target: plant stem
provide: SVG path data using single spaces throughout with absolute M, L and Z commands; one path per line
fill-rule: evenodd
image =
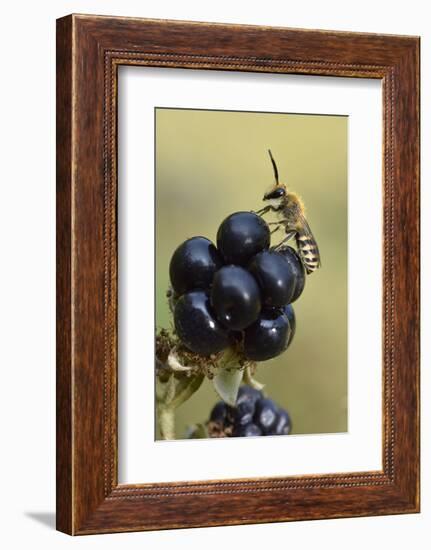
M 171 407 L 160 407 L 158 413 L 158 419 L 159 427 L 162 439 L 167 440 L 171 440 L 175 439 L 175 409 Z

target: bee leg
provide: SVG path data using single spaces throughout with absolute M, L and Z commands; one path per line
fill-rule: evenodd
M 267 222 L 267 225 L 279 225 L 281 228 L 282 226 L 287 227 L 285 226 L 289 223 L 288 220 L 284 219 L 282 219 L 275 222 Z
M 291 230 L 286 232 L 286 235 L 283 240 L 274 247 L 275 250 L 279 249 L 280 247 L 294 236 L 295 236 L 296 232 L 295 230 Z
M 272 206 L 268 205 L 257 211 L 255 211 L 255 214 L 259 215 L 263 215 L 268 212 L 271 208 L 271 207 Z

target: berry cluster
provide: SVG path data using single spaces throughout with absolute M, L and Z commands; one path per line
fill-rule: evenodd
M 239 389 L 238 395 L 235 407 L 231 407 L 222 401 L 219 401 L 212 410 L 207 424 L 209 437 L 245 437 L 275 435 L 286 435 L 290 433 L 291 429 L 291 421 L 288 412 L 280 407 L 272 400 L 263 396 L 261 392 L 246 385 L 242 385 Z
M 295 329 L 295 315 L 291 305 L 302 293 L 305 283 L 305 272 L 304 267 L 296 251 L 288 246 L 276 251 L 270 248 L 270 230 L 265 221 L 253 212 L 237 212 L 227 217 L 219 227 L 217 235 L 217 248 L 209 239 L 199 236 L 188 239 L 175 250 L 170 263 L 170 278 L 174 294 L 174 322 L 177 335 L 185 346 L 193 352 L 206 356 L 220 352 L 236 342 L 241 347 L 246 360 L 263 361 L 277 356 L 286 350 L 292 340 Z

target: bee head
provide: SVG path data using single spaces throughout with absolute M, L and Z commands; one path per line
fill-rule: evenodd
M 275 185 L 277 186 L 271 188 L 268 192 L 266 192 L 263 198 L 264 201 L 269 200 L 274 200 L 282 198 L 286 195 L 286 190 L 285 186 L 281 185 Z

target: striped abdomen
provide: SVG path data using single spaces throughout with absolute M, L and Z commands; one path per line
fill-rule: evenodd
M 296 240 L 298 251 L 307 272 L 309 274 L 313 272 L 320 267 L 321 263 L 319 250 L 316 242 L 314 238 L 311 233 L 307 233 L 298 232 L 296 236 Z

